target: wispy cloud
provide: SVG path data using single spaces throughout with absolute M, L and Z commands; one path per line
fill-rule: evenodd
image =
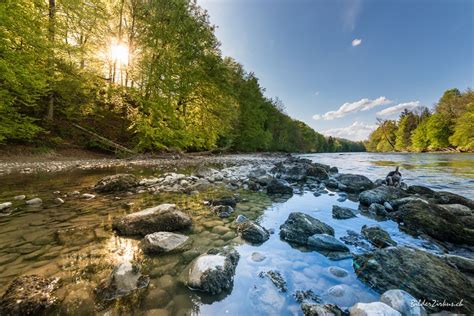
M 412 102 L 401 103 L 397 105 L 384 109 L 376 113 L 376 115 L 381 116 L 389 116 L 400 113 L 405 109 L 409 109 L 407 110 L 414 109 L 420 107 L 420 102 L 418 101 L 410 101 Z
M 352 46 L 354 47 L 358 46 L 362 43 L 362 39 L 354 39 L 352 42 Z
M 344 138 L 355 141 L 361 141 L 367 139 L 371 132 L 377 128 L 377 125 L 372 125 L 361 122 L 356 121 L 351 125 L 346 127 L 329 129 L 321 132 L 325 135 L 342 138 Z
M 362 7 L 362 1 L 360 0 L 346 0 L 342 3 L 344 4 L 343 13 L 343 17 L 342 15 L 344 26 L 345 28 L 351 30 L 352 32 L 355 28 L 358 17 L 360 14 Z
M 339 109 L 335 111 L 329 111 L 322 115 L 317 114 L 313 116 L 313 119 L 318 120 L 322 119 L 327 120 L 331 120 L 343 117 L 351 113 L 362 111 L 366 111 L 378 106 L 382 105 L 386 105 L 392 103 L 392 101 L 388 99 L 383 96 L 373 100 L 366 98 L 360 100 L 355 102 L 349 103 L 345 103 L 341 105 Z

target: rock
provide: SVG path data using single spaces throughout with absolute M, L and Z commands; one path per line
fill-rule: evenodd
M 430 302 L 434 300 L 450 302 L 458 302 L 462 297 L 464 305 L 460 310 L 469 311 L 474 309 L 474 286 L 468 278 L 454 267 L 445 262 L 442 258 L 421 250 L 398 246 L 379 249 L 372 253 L 367 253 L 359 255 L 355 255 L 353 261 L 354 268 L 358 278 L 378 291 L 383 292 L 393 289 L 401 289 L 407 291 L 420 300 L 425 300 Z
M 379 216 L 384 217 L 388 214 L 384 206 L 380 204 L 376 203 L 372 203 L 369 207 L 369 212 L 373 213 Z M 385 203 L 387 203 L 386 201 Z
M 249 220 L 247 217 L 241 214 L 239 214 L 235 220 L 236 223 L 242 223 Z
M 413 185 L 408 187 L 406 192 L 410 194 L 426 195 L 431 196 L 435 194 L 435 191 L 429 188 L 423 186 L 417 185 Z
M 394 200 L 389 203 L 393 210 L 396 211 L 397 211 L 399 207 L 410 202 L 417 201 L 427 204 L 429 204 L 430 203 L 426 200 L 418 197 L 413 196 L 410 196 L 406 197 Z
M 404 191 L 399 188 L 391 186 L 381 186 L 374 189 L 364 191 L 360 193 L 359 198 L 360 203 L 364 205 L 368 206 L 374 203 L 383 204 L 387 202 L 409 196 L 405 191 Z
M 293 189 L 289 186 L 275 179 L 274 179 L 268 184 L 267 189 L 267 194 L 291 194 L 293 193 Z
M 142 303 L 143 308 L 150 310 L 151 309 L 156 309 L 161 307 L 165 307 L 172 299 L 171 297 L 165 290 L 157 288 L 153 288 L 155 289 L 150 290 L 144 299 Z M 158 315 L 160 314 L 155 314 Z
M 356 232 L 351 230 L 347 230 L 347 236 L 344 236 L 340 238 L 340 239 L 346 243 L 346 244 L 355 246 L 358 248 L 366 251 L 373 250 L 373 246 L 367 242 L 365 238 L 363 236 Z
M 231 207 L 233 206 L 225 205 L 219 205 L 212 208 L 212 212 L 217 215 L 221 218 L 225 218 L 230 216 L 234 211 L 235 210 Z
M 326 234 L 334 236 L 334 229 L 328 225 L 307 214 L 299 212 L 292 212 L 289 216 L 283 225 L 280 226 L 280 237 L 286 241 L 293 242 L 299 244 L 306 245 L 309 237 L 315 234 Z
M 12 203 L 10 202 L 3 202 L 5 203 L 1 203 L 0 206 L 0 211 L 6 210 L 7 209 L 11 207 L 12 205 Z
M 337 174 L 339 172 L 337 167 L 331 167 L 329 170 L 329 172 L 333 174 Z
M 149 277 L 141 274 L 138 267 L 129 262 L 124 262 L 115 267 L 106 281 L 102 282 L 95 290 L 96 295 L 99 301 L 109 301 L 126 296 L 140 289 L 147 287 L 149 283 Z
M 238 225 L 238 231 L 243 239 L 252 243 L 259 244 L 264 242 L 269 239 L 270 233 L 263 227 L 259 225 L 252 221 L 248 220 Z
M 384 292 L 381 296 L 380 301 L 386 304 L 391 307 L 405 316 L 421 316 L 426 315 L 425 309 L 421 306 L 416 305 L 417 299 L 404 290 L 395 289 Z
M 190 288 L 203 291 L 214 295 L 231 289 L 233 285 L 233 279 L 237 263 L 239 259 L 239 254 L 234 250 L 221 250 L 211 249 L 205 254 L 198 257 L 191 263 L 187 283 Z
M 253 252 L 251 255 L 251 260 L 255 262 L 261 262 L 266 259 L 266 256 L 261 253 L 257 252 Z
M 95 304 L 91 290 L 88 286 L 81 282 L 81 283 L 74 284 L 68 285 L 65 291 L 67 293 L 65 299 L 61 302 L 60 311 L 59 315 L 95 315 Z
M 351 218 L 356 217 L 356 210 L 350 209 L 352 208 L 342 207 L 337 205 L 333 205 L 332 212 L 332 217 L 336 219 L 347 219 Z
M 461 244 L 474 245 L 474 214 L 471 210 L 469 213 L 459 213 L 459 208 L 448 208 L 429 203 L 428 204 L 420 201 L 411 201 L 399 207 L 397 212 L 391 213 L 394 219 L 398 222 L 404 224 L 403 229 L 415 235 L 420 233 L 424 233 L 440 241 L 446 241 L 457 244 Z
M 310 289 L 311 290 L 297 290 L 293 295 L 293 296 L 297 302 L 301 304 L 302 303 L 310 301 L 319 303 L 321 300 L 319 296 L 317 295 Z
M 97 184 L 94 186 L 94 190 L 101 193 L 118 192 L 126 191 L 139 185 L 139 181 L 134 175 L 130 174 L 117 174 L 115 175 L 108 176 L 99 180 Z
M 395 210 L 393 209 L 392 205 L 388 202 L 384 202 L 383 207 L 384 205 L 384 207 L 387 212 L 391 212 Z
M 64 204 L 65 202 L 63 199 L 58 197 L 59 198 L 55 198 L 54 201 L 56 204 Z
M 305 303 L 301 306 L 304 316 L 340 316 L 347 315 L 347 313 L 343 312 L 338 306 L 331 304 L 313 304 Z
M 237 203 L 237 198 L 233 196 L 227 196 L 217 199 L 211 200 L 210 203 L 212 206 L 230 206 L 231 208 L 235 208 Z
M 83 196 L 82 197 L 87 200 L 94 199 L 95 197 L 95 195 L 86 193 L 81 195 Z
M 381 316 L 403 316 L 400 313 L 386 304 L 381 302 L 373 302 L 371 303 L 358 303 L 350 308 L 350 316 L 376 316 L 374 315 Z
M 38 198 L 34 198 L 32 199 L 31 199 L 27 201 L 26 202 L 27 205 L 38 205 L 42 204 L 42 199 Z
M 336 177 L 337 181 L 346 187 L 345 191 L 350 192 L 359 192 L 371 189 L 375 186 L 374 185 L 372 181 L 366 177 L 362 175 L 348 174 L 337 174 Z
M 18 201 L 20 200 L 24 200 L 26 199 L 26 195 L 17 195 L 19 196 L 15 196 L 13 199 Z
M 334 237 L 330 235 L 326 234 L 314 234 L 307 239 L 307 246 L 316 250 L 326 251 L 349 252 L 349 248 L 343 243 Z
M 115 218 L 113 222 L 113 227 L 120 235 L 145 235 L 161 231 L 175 231 L 189 228 L 192 224 L 192 221 L 190 217 L 177 209 L 175 204 L 163 204 L 150 208 L 134 213 L 125 216 L 120 218 Z
M 379 226 L 370 226 L 364 225 L 361 230 L 362 235 L 364 235 L 374 246 L 379 248 L 383 248 L 391 246 L 396 246 L 397 244 L 396 242 L 392 240 L 389 234 Z
M 266 272 L 263 272 L 263 271 L 259 273 L 259 277 L 263 278 L 265 277 L 269 278 L 271 282 L 275 285 L 280 292 L 286 292 L 287 290 L 287 284 L 283 277 L 279 271 L 270 270 Z
M 346 277 L 348 274 L 348 272 L 344 269 L 334 266 L 332 266 L 328 268 L 328 271 L 333 275 L 340 278 Z
M 10 284 L 0 300 L 0 315 L 30 315 L 34 316 L 39 315 L 45 315 L 52 311 L 58 303 L 58 299 L 55 295 L 59 280 L 58 278 L 46 278 L 36 275 L 29 275 L 16 278 Z
M 329 178 L 328 171 L 325 169 L 319 166 L 308 166 L 310 167 L 306 168 L 306 173 L 305 171 L 306 176 L 309 176 L 317 178 L 319 180 L 324 180 Z
M 474 201 L 470 199 L 464 197 L 450 192 L 439 191 L 434 193 L 434 202 L 438 204 L 460 204 L 469 207 L 470 209 L 474 209 Z
M 184 235 L 168 232 L 158 232 L 146 235 L 140 244 L 142 250 L 147 253 L 165 253 L 182 249 L 184 244 L 188 241 L 188 237 Z

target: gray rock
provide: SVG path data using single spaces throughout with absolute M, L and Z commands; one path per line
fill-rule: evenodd
M 375 186 L 374 185 L 372 181 L 366 177 L 362 175 L 348 174 L 337 174 L 336 177 L 337 181 L 346 187 L 345 191 L 350 192 L 360 192 L 366 190 L 371 189 Z
M 118 192 L 126 191 L 139 185 L 139 181 L 134 175 L 130 174 L 117 174 L 115 175 L 108 176 L 99 180 L 97 184 L 94 186 L 94 190 L 101 193 Z
M 332 304 L 317 304 L 305 303 L 301 305 L 301 306 L 304 316 L 342 316 L 348 314 L 344 312 L 336 305 Z
M 474 259 L 472 259 L 460 256 L 447 254 L 442 257 L 449 263 L 457 267 L 460 271 L 465 272 L 465 273 L 474 275 Z
M 435 192 L 432 203 L 433 202 L 439 204 L 460 204 L 469 207 L 470 209 L 474 209 L 474 201 L 465 197 L 449 192 L 441 191 L 437 191 L 439 192 Z
M 32 199 L 31 199 L 27 201 L 26 202 L 27 205 L 38 205 L 42 204 L 42 199 L 38 198 L 34 198 Z
M 349 248 L 343 243 L 334 237 L 330 235 L 324 234 L 314 234 L 308 238 L 307 243 L 308 247 L 312 248 L 316 250 L 328 251 L 345 252 L 349 252 Z
M 268 184 L 267 189 L 267 194 L 291 194 L 293 193 L 293 189 L 288 185 L 281 182 L 275 179 L 274 179 Z
M 261 262 L 266 259 L 266 256 L 259 252 L 253 252 L 251 255 L 251 260 L 255 262 Z
M 362 250 L 368 251 L 373 250 L 373 246 L 367 242 L 365 238 L 363 236 L 356 232 L 351 230 L 347 230 L 347 235 L 340 238 L 343 241 L 348 245 L 352 245 Z
M 140 244 L 142 250 L 147 253 L 165 253 L 182 249 L 184 244 L 188 241 L 188 237 L 184 235 L 168 232 L 158 232 L 146 235 Z
M 351 218 L 356 217 L 356 210 L 350 209 L 352 208 L 342 207 L 337 205 L 333 205 L 332 212 L 332 217 L 336 219 L 347 219 Z
M 387 212 L 391 212 L 395 210 L 393 209 L 392 205 L 388 202 L 384 202 L 384 204 L 383 205 Z
M 364 225 L 361 230 L 362 235 L 364 235 L 374 246 L 379 248 L 383 248 L 391 246 L 396 246 L 397 244 L 396 242 L 392 240 L 389 234 L 379 226 L 370 226 Z
M 389 203 L 394 211 L 397 211 L 399 207 L 406 204 L 410 202 L 417 201 L 427 204 L 429 204 L 429 202 L 425 199 L 418 197 L 413 196 L 410 196 L 406 197 L 394 200 Z
M 313 302 L 319 303 L 321 300 L 321 298 L 317 295 L 310 289 L 311 290 L 297 290 L 293 295 L 293 296 L 298 303 Z
M 345 269 L 338 267 L 334 266 L 332 266 L 328 268 L 328 271 L 333 275 L 340 278 L 346 277 L 348 274 L 348 273 Z
M 252 221 L 248 220 L 238 225 L 238 231 L 243 239 L 252 243 L 259 244 L 264 242 L 269 239 L 270 233 L 263 227 L 259 225 Z
M 241 214 L 239 214 L 235 220 L 236 223 L 242 223 L 249 220 L 247 217 Z
M 283 225 L 280 226 L 280 237 L 286 241 L 293 242 L 299 244 L 306 245 L 309 237 L 315 234 L 326 234 L 334 236 L 334 229 L 328 225 L 307 214 L 299 212 L 292 212 L 289 216 Z
M 376 203 L 372 203 L 369 207 L 369 212 L 373 213 L 379 216 L 385 217 L 388 214 L 384 206 L 380 204 Z M 387 203 L 386 201 L 385 203 Z
M 408 196 L 406 192 L 398 188 L 391 186 L 381 186 L 374 189 L 364 191 L 360 193 L 359 198 L 360 203 L 364 205 L 368 206 L 374 203 L 382 204 L 382 205 L 386 202 L 388 202 Z
M 331 167 L 329 170 L 329 172 L 333 174 L 337 174 L 339 172 L 337 167 Z
M 10 202 L 3 202 L 5 203 L 1 203 L 0 206 L 0 211 L 6 210 L 7 209 L 11 207 L 12 205 L 12 203 Z
M 220 198 L 211 200 L 210 203 L 213 206 L 231 206 L 229 207 L 235 208 L 237 204 L 238 200 L 236 197 L 232 196 L 225 196 Z
M 234 211 L 235 210 L 231 207 L 233 206 L 225 205 L 217 205 L 212 208 L 212 212 L 217 215 L 221 218 L 226 218 L 230 216 Z
M 270 270 L 266 272 L 263 272 L 263 271 L 259 273 L 259 277 L 263 278 L 266 277 L 275 285 L 280 292 L 286 292 L 287 290 L 287 284 L 283 277 L 279 271 Z
M 147 287 L 149 283 L 149 277 L 141 274 L 138 267 L 129 262 L 125 262 L 118 265 L 114 268 L 107 280 L 101 283 L 96 289 L 96 295 L 99 301 L 109 301 L 126 296 L 140 289 Z
M 417 299 L 404 290 L 395 289 L 384 292 L 381 296 L 380 301 L 386 304 L 399 312 L 405 316 L 422 316 L 426 315 L 425 309 L 421 306 L 416 305 Z
M 464 306 L 458 310 L 466 312 L 474 310 L 474 287 L 468 277 L 446 262 L 444 259 L 432 254 L 421 250 L 398 246 L 380 249 L 373 252 L 354 256 L 353 261 L 353 265 L 357 276 L 365 283 L 369 285 L 379 292 L 383 292 L 393 289 L 400 289 L 411 292 L 409 293 L 418 299 L 430 301 L 434 300 L 450 302 L 457 302 L 463 297 Z
M 175 204 L 163 204 L 150 208 L 134 213 L 132 213 L 123 217 L 114 219 L 113 223 L 113 227 L 120 235 L 145 235 L 161 231 L 175 231 L 189 228 L 192 224 L 192 221 L 190 217 L 177 209 Z
M 381 302 L 373 302 L 371 303 L 358 303 L 350 308 L 350 316 L 376 316 L 374 315 L 381 316 L 403 316 L 400 313 L 386 304 Z
M 51 313 L 59 301 L 55 292 L 58 287 L 59 278 L 46 278 L 36 275 L 28 275 L 15 278 L 10 284 L 0 300 L 0 315 L 29 315 L 33 316 L 40 315 L 45 315 Z
M 231 289 L 233 285 L 233 279 L 237 263 L 239 259 L 239 254 L 234 250 L 219 250 L 212 249 L 206 253 L 196 258 L 190 265 L 187 284 L 190 288 L 203 291 L 214 295 Z
M 63 204 L 66 202 L 61 198 L 58 197 L 54 199 L 55 203 L 59 204 Z
M 15 196 L 14 199 L 15 200 L 25 200 L 26 199 L 26 195 L 17 195 L 19 196 Z

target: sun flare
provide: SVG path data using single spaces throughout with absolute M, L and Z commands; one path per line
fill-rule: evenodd
M 110 54 L 113 61 L 118 63 L 124 65 L 128 64 L 129 55 L 129 51 L 128 46 L 127 46 L 123 44 L 113 44 L 110 49 Z

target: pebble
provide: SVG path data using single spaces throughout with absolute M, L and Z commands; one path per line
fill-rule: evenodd
M 1 203 L 0 206 L 0 211 L 10 208 L 12 205 L 12 203 L 10 202 L 4 202 L 6 203 Z
M 96 198 L 95 197 L 95 195 L 87 193 L 86 193 L 82 194 L 82 196 L 83 198 L 88 200 Z
M 14 199 L 15 200 L 22 200 L 26 199 L 26 195 L 17 195 L 19 196 L 15 196 Z
M 35 198 L 31 199 L 27 201 L 26 200 L 26 204 L 31 205 L 38 205 L 42 203 L 42 200 L 39 198 Z
M 59 198 L 57 198 L 53 201 L 55 201 L 55 203 L 60 204 L 62 204 L 66 202 L 61 198 L 57 197 Z

